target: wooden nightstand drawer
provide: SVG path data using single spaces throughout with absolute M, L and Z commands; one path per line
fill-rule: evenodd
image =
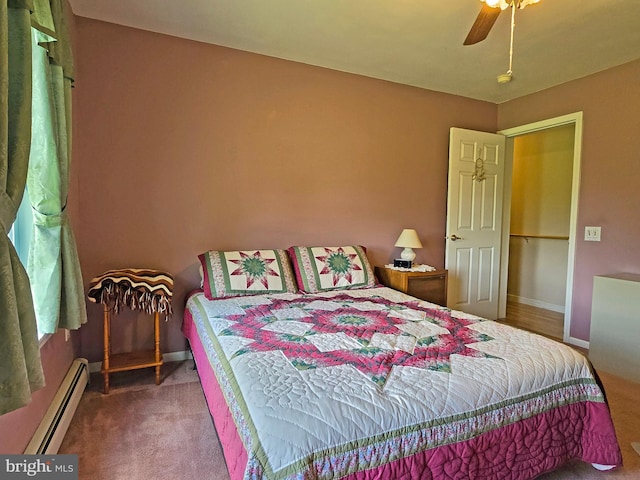
M 439 270 L 427 272 L 416 272 L 395 270 L 384 267 L 375 266 L 375 274 L 379 281 L 384 285 L 420 299 L 446 307 L 447 281 L 447 270 Z

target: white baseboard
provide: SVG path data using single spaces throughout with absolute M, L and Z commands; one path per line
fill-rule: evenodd
M 171 362 L 188 360 L 193 358 L 190 351 L 178 351 L 174 352 L 164 353 L 162 355 L 164 363 Z M 93 362 L 89 364 L 89 372 L 91 373 L 100 372 L 102 365 L 102 361 L 97 362 Z
M 566 343 L 580 347 L 588 350 L 589 348 L 590 343 L 587 341 L 573 337 L 568 337 L 566 341 Z
M 562 305 L 557 305 L 545 302 L 538 300 L 531 299 L 511 294 L 507 295 L 508 300 L 515 303 L 519 303 L 536 307 L 560 313 L 564 313 L 566 308 Z

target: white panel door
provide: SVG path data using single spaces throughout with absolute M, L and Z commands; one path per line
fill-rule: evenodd
M 495 320 L 498 316 L 500 261 L 505 149 L 505 136 L 456 128 L 450 128 L 449 168 L 445 264 L 449 272 L 448 287 L 448 307 L 463 311 Z

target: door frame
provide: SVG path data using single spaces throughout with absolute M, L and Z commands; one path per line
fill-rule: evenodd
M 580 181 L 583 126 L 583 112 L 579 111 L 557 117 L 502 130 L 498 132 L 506 137 L 504 182 L 502 238 L 499 296 L 499 318 L 506 317 L 508 267 L 509 263 L 509 249 L 513 162 L 514 138 L 521 135 L 570 124 L 574 125 L 574 145 L 569 234 L 568 263 L 567 271 L 563 338 L 564 342 L 588 348 L 588 342 L 570 336 L 570 332 L 572 312 L 573 286 L 575 262 L 575 253 L 577 237 L 578 205 Z

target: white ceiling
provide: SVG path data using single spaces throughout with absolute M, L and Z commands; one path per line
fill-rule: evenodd
M 147 30 L 414 86 L 499 103 L 531 93 L 640 58 L 640 0 L 546 0 L 516 11 L 516 20 L 513 67 L 513 82 L 498 85 L 496 77 L 509 69 L 509 52 L 510 10 L 503 11 L 487 39 L 470 47 L 462 44 L 482 5 L 480 0 L 109 0 L 69 0 L 75 15 Z

